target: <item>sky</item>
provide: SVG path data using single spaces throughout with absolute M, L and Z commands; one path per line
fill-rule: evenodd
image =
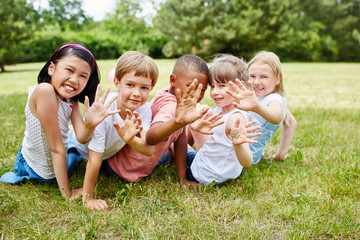
M 102 0 L 98 1 L 90 0 L 83 0 L 83 9 L 89 16 L 93 17 L 95 21 L 99 21 L 103 19 L 105 17 L 106 13 L 111 12 L 111 11 L 114 7 L 115 1 L 117 0 Z

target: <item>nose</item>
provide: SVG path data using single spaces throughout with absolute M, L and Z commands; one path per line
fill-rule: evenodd
M 140 96 L 140 89 L 136 87 L 134 88 L 133 89 L 133 95 L 136 96 Z
M 260 82 L 258 77 L 255 77 L 251 80 L 253 80 L 252 83 L 253 84 L 259 84 Z

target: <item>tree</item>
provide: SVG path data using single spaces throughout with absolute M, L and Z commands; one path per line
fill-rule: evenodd
M 221 52 L 234 54 L 249 58 L 256 52 L 260 50 L 268 50 L 276 52 L 284 60 L 316 61 L 329 59 L 333 60 L 360 59 L 360 31 L 359 27 L 360 17 L 360 0 L 285 0 L 281 1 L 273 0 L 259 0 L 255 1 L 241 0 L 168 0 L 162 4 L 158 15 L 154 20 L 154 26 L 170 39 L 163 49 L 166 56 L 177 56 L 189 53 L 206 56 Z
M 92 19 L 85 14 L 82 8 L 82 0 L 49 0 L 49 7 L 46 9 L 40 9 L 41 20 L 43 23 L 43 25 L 50 25 L 59 24 L 61 30 L 65 30 L 68 27 L 73 30 L 81 30 L 83 25 L 87 24 L 92 22 Z
M 1 72 L 5 71 L 5 64 L 9 64 L 13 63 L 17 61 L 21 55 L 21 51 L 18 51 L 17 46 L 21 41 L 28 39 L 31 37 L 34 28 L 33 21 L 34 12 L 31 4 L 30 4 L 25 0 L 1 0 L 0 4 L 0 66 Z

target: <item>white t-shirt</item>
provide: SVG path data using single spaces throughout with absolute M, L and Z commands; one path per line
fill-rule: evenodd
M 226 136 L 225 129 L 227 119 L 234 113 L 240 112 L 248 123 L 250 117 L 250 113 L 236 109 L 222 116 L 221 122 L 222 120 L 224 123 L 214 128 L 214 133 L 211 137 L 196 154 L 191 166 L 191 171 L 196 180 L 205 185 L 209 185 L 213 180 L 218 184 L 228 180 L 237 178 L 241 173 L 243 168 L 239 162 L 236 156 L 232 141 Z M 217 107 L 213 110 L 213 114 L 217 114 L 221 113 L 222 109 Z
M 120 125 L 124 122 L 118 113 L 107 117 L 95 129 L 93 136 L 90 141 L 86 144 L 82 144 L 77 141 L 75 134 L 73 134 L 73 140 L 76 148 L 83 157 L 87 159 L 89 158 L 89 149 L 99 153 L 103 153 L 103 160 L 107 159 L 114 155 L 124 147 L 126 143 L 118 134 L 113 124 L 116 120 Z M 152 115 L 150 104 L 147 102 L 135 111 L 138 112 L 140 117 L 142 121 L 143 130 L 148 130 L 150 126 Z M 108 111 L 117 111 L 117 106 L 116 101 L 112 103 L 108 109 Z M 118 93 L 112 93 L 108 94 L 107 101 L 112 99 Z

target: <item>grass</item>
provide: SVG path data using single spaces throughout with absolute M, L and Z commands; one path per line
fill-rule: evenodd
M 360 169 L 359 165 L 360 155 L 360 103 L 358 77 L 360 70 L 360 63 L 284 63 L 283 67 L 289 107 L 298 121 L 296 133 L 286 161 L 272 161 L 269 157 L 275 152 L 280 140 L 280 131 L 276 132 L 266 149 L 266 156 L 259 164 L 244 170 L 239 178 L 217 186 L 200 187 L 198 191 L 190 188 L 183 188 L 177 181 L 175 165 L 162 167 L 136 184 L 100 175 L 95 191 L 96 197 L 104 199 L 111 205 L 111 210 L 100 212 L 89 210 L 82 206 L 81 200 L 67 201 L 61 198 L 56 183 L 43 184 L 31 181 L 16 185 L 0 184 L 0 239 L 360 239 Z M 32 63 L 6 67 L 10 72 L 0 74 L 0 174 L 12 170 L 15 158 L 22 141 L 25 124 L 24 108 L 26 103 L 28 86 L 36 85 L 36 75 L 44 63 Z M 160 73 L 159 80 L 150 98 L 162 87 L 168 85 L 168 78 L 175 60 L 157 60 Z M 98 62 L 102 73 L 102 90 L 111 85 L 107 75 L 117 60 L 107 60 Z M 82 186 L 86 163 L 82 163 L 70 181 L 72 189 Z M 211 104 L 211 98 L 207 95 L 203 102 Z

